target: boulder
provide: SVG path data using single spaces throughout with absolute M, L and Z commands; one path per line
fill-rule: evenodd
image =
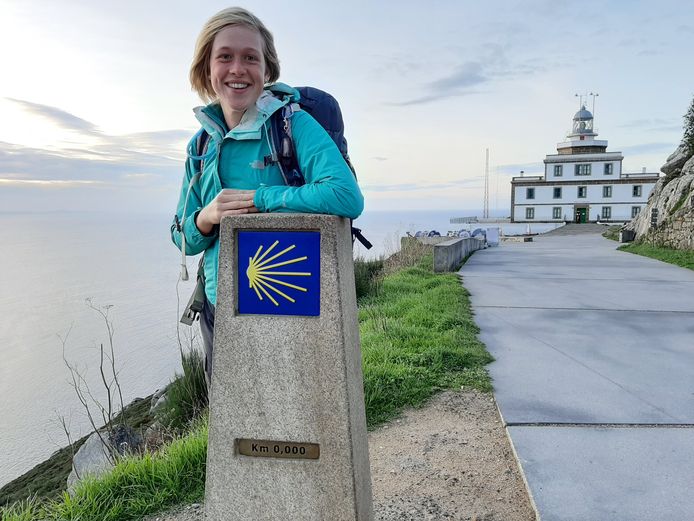
M 168 398 L 167 391 L 169 386 L 159 389 L 152 395 L 151 402 L 150 411 L 150 415 L 155 416 L 163 409 L 165 408 Z
M 641 213 L 625 226 L 625 230 L 634 231 L 636 235 L 636 240 L 678 249 L 694 249 L 694 204 L 692 200 L 694 196 L 694 153 L 688 151 L 685 145 L 680 145 L 674 153 L 669 156 L 666 163 L 660 170 L 667 175 L 659 179 L 649 197 L 647 205 Z M 653 209 L 657 210 L 657 226 L 652 228 L 651 221 Z
M 692 153 L 689 148 L 685 143 L 681 143 L 675 151 L 666 159 L 666 163 L 661 167 L 661 171 L 668 177 L 674 177 L 678 175 L 687 161 L 692 157 Z
M 77 483 L 86 477 L 98 477 L 110 471 L 119 457 L 140 452 L 143 446 L 142 437 L 132 428 L 122 425 L 117 425 L 110 432 L 105 429 L 92 434 L 73 457 L 72 469 L 67 481 L 68 492 L 72 494 Z
M 102 475 L 113 468 L 113 457 L 106 446 L 102 441 L 102 438 L 106 439 L 108 433 L 104 432 L 98 433 L 94 432 L 81 447 L 73 457 L 72 468 L 67 480 L 68 492 L 72 494 L 77 483 L 81 480 L 88 476 L 95 477 Z

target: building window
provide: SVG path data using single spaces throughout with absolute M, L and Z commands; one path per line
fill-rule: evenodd
M 601 218 L 604 219 L 610 219 L 611 217 L 611 207 L 609 206 L 603 206 L 602 209 L 601 214 Z
M 579 186 L 577 189 L 577 197 L 580 198 L 586 198 L 587 196 L 587 187 L 585 186 Z
M 640 207 L 638 206 L 633 206 L 631 209 L 631 217 L 633 218 L 637 216 L 640 211 Z
M 607 163 L 605 164 L 604 165 L 604 175 L 609 175 L 613 174 L 613 164 L 611 163 Z
M 527 188 L 526 191 L 526 199 L 534 199 L 535 197 L 535 188 Z
M 562 197 L 562 188 L 560 187 L 555 187 L 553 190 L 553 198 L 556 199 L 561 199 Z
M 562 217 L 562 208 L 560 207 L 553 207 L 553 219 L 561 219 Z
M 530 207 L 526 208 L 526 219 L 534 219 L 534 209 L 533 207 Z
M 591 164 L 576 164 L 575 167 L 575 175 L 578 176 L 587 176 L 591 175 Z
M 612 196 L 612 186 L 603 186 L 603 198 L 611 198 Z
M 641 197 L 642 195 L 642 186 L 640 185 L 634 185 L 632 189 L 632 193 L 633 197 Z
M 559 177 L 563 175 L 563 165 L 554 165 L 554 175 L 555 177 Z

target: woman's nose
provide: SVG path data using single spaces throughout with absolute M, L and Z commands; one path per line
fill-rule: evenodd
M 244 68 L 243 61 L 240 59 L 234 59 L 230 62 L 229 67 L 229 72 L 232 74 L 241 74 L 244 72 Z

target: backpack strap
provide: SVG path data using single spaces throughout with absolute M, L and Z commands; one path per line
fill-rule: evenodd
M 289 104 L 272 114 L 270 121 L 270 128 L 271 146 L 275 149 L 271 151 L 271 155 L 264 158 L 265 165 L 276 162 L 284 179 L 286 185 L 298 187 L 305 184 L 305 179 L 299 167 L 292 135 L 291 124 L 291 118 L 294 112 L 302 109 L 296 104 Z
M 199 316 L 203 308 L 203 303 L 206 297 L 205 292 L 204 255 L 200 259 L 197 272 L 196 283 L 194 290 L 186 306 L 180 319 L 180 322 L 190 326 Z M 199 180 L 202 174 L 205 161 L 207 157 L 210 138 L 209 134 L 202 128 L 195 137 L 195 155 L 191 155 L 190 159 L 192 163 L 194 174 L 191 179 L 184 207 L 184 220 L 188 197 L 190 191 Z M 182 235 L 182 280 L 188 280 L 188 276 L 185 258 L 185 235 Z M 176 214 L 175 223 L 178 231 L 182 233 L 182 225 Z
M 193 169 L 201 175 L 204 168 L 204 164 L 207 154 L 210 140 L 210 136 L 206 130 L 201 129 L 196 136 L 195 143 L 196 156 L 192 156 L 194 167 L 197 162 L 197 168 Z
M 371 249 L 373 245 L 363 235 L 360 228 L 353 227 L 353 221 L 354 220 L 350 219 L 352 237 L 353 243 L 355 238 L 357 240 L 367 249 Z

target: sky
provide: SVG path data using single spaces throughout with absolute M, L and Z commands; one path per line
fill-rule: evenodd
M 595 128 L 610 150 L 623 152 L 625 172 L 657 171 L 681 140 L 683 117 L 694 95 L 694 68 L 690 67 L 694 38 L 694 3 L 674 1 L 474 1 L 463 0 L 326 2 L 322 0 L 253 0 L 242 4 L 259 16 L 273 33 L 282 68 L 280 80 L 291 85 L 312 85 L 334 94 L 342 108 L 351 155 L 368 210 L 478 209 L 482 207 L 486 148 L 490 151 L 490 209 L 509 213 L 511 177 L 524 170 L 527 175 L 542 173 L 544 155 L 556 153 L 556 144 L 564 140 L 580 101 L 574 94 L 595 93 Z M 201 103 L 188 84 L 188 70 L 197 34 L 207 18 L 231 4 L 206 0 L 186 1 L 0 0 L 0 211 L 80 211 L 173 213 L 176 207 L 183 173 L 185 144 L 198 128 L 191 109 Z

